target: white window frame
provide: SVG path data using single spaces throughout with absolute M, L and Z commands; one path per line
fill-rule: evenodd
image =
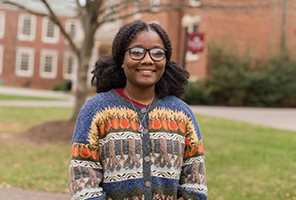
M 54 36 L 53 37 L 49 37 L 47 36 L 48 28 L 48 24 L 50 20 L 48 17 L 44 17 L 42 21 L 42 41 L 45 43 L 51 43 L 55 44 L 59 42 L 59 33 L 60 35 L 59 31 L 60 31 L 58 26 L 55 23 L 54 26 L 53 32 Z
M 65 28 L 67 33 L 70 34 L 71 32 L 71 27 L 72 25 L 76 26 L 74 28 L 74 36 L 72 36 L 70 35 L 72 39 L 78 39 L 80 34 L 81 34 L 81 30 L 80 21 L 75 19 L 67 19 L 66 22 Z
M 201 4 L 200 0 L 189 0 L 189 5 L 193 7 L 199 7 Z
M 140 13 L 140 9 L 142 1 L 143 0 L 136 0 L 134 3 L 134 13 L 135 13 L 133 17 L 135 20 L 141 19 L 142 17 L 142 13 Z
M 43 49 L 40 53 L 40 67 L 39 69 L 40 77 L 45 78 L 49 78 L 53 79 L 57 77 L 58 59 L 58 51 L 56 50 L 52 50 Z M 52 68 L 51 72 L 47 72 L 45 71 L 46 57 L 48 56 L 52 57 L 51 70 Z
M 5 19 L 6 15 L 5 17 L 5 12 L 0 11 L 0 38 L 3 38 L 5 34 L 5 21 L 6 23 Z
M 34 72 L 34 61 L 35 51 L 33 48 L 23 47 L 18 47 L 16 50 L 16 65 L 15 72 L 17 76 L 26 77 L 32 77 Z M 28 59 L 28 70 L 23 70 L 21 69 L 22 57 L 23 54 L 28 54 L 29 58 Z
M 36 15 L 26 14 L 22 13 L 24 14 L 19 14 L 18 19 L 18 36 L 17 34 L 18 40 L 27 41 L 34 41 L 36 36 Z M 24 26 L 25 25 L 24 22 L 25 19 L 30 19 L 31 26 L 30 29 L 30 35 L 27 35 L 23 34 Z
M 159 11 L 160 1 L 162 0 L 150 0 L 150 2 L 151 8 L 153 12 L 158 12 Z
M 63 66 L 63 78 L 67 80 L 72 80 L 75 78 L 77 67 L 78 69 L 78 61 L 77 57 L 73 52 L 67 51 L 64 53 Z M 70 73 L 68 73 L 69 59 L 71 56 L 73 60 L 72 67 L 72 72 Z
M 3 61 L 4 55 L 3 57 L 4 53 L 4 48 L 1 44 L 0 46 L 0 76 L 2 73 L 3 69 L 3 65 L 4 59 Z

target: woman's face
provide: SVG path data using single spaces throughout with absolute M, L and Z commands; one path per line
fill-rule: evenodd
M 144 57 L 140 60 L 135 60 L 131 58 L 129 50 L 126 50 L 122 66 L 126 77 L 126 87 L 136 87 L 141 88 L 154 87 L 156 83 L 160 80 L 164 72 L 167 60 L 164 54 L 164 59 L 160 61 L 154 61 L 150 56 L 148 50 Z M 138 34 L 128 47 L 128 48 L 135 47 L 139 47 L 148 49 L 155 48 L 165 48 L 163 42 L 158 33 L 152 30 L 146 31 L 145 30 L 138 33 Z M 154 52 L 154 55 L 159 56 L 158 52 Z M 137 56 L 137 50 L 133 55 Z M 153 52 L 149 52 L 152 54 Z

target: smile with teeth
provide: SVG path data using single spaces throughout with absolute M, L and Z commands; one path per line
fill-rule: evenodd
M 142 73 L 148 74 L 153 72 L 153 70 L 137 70 Z

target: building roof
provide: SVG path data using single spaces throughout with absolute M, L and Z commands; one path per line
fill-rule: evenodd
M 49 0 L 48 3 L 56 14 L 60 16 L 65 16 L 72 17 L 76 16 L 76 4 L 74 0 Z M 21 0 L 23 1 L 15 0 L 10 0 L 11 2 L 16 3 L 25 7 L 31 10 L 39 12 L 47 13 L 48 11 L 45 5 L 39 0 Z M 1 5 L 1 0 L 0 3 Z

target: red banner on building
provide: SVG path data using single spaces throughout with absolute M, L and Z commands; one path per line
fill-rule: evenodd
M 205 43 L 204 40 L 204 33 L 193 33 L 189 35 L 188 40 L 188 48 L 187 50 L 193 53 L 195 53 L 202 52 L 204 48 Z

